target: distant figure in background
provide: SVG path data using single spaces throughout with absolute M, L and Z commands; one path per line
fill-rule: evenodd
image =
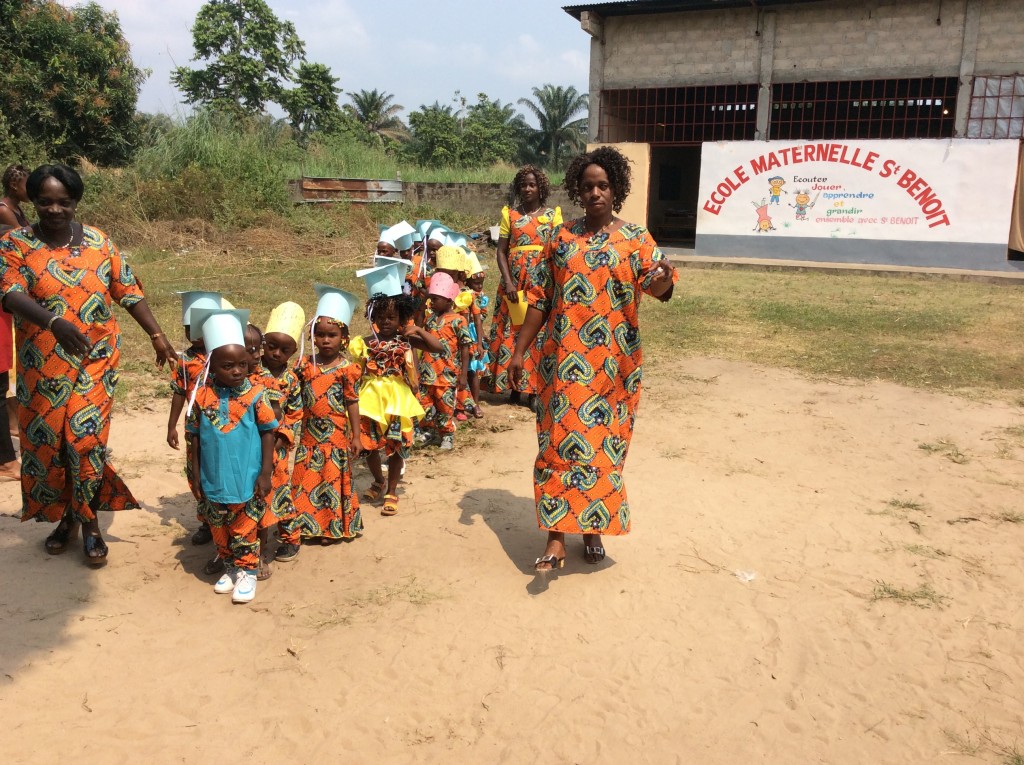
M 550 192 L 550 183 L 545 173 L 532 165 L 524 165 L 515 175 L 509 191 L 515 206 L 503 208 L 496 257 L 500 278 L 496 296 L 489 345 L 489 366 L 485 372 L 487 389 L 496 395 L 510 390 L 509 403 L 519 404 L 522 392 L 531 397 L 537 392 L 536 351 L 526 352 L 522 372 L 518 378 L 509 378 L 508 369 L 519 331 L 518 325 L 513 324 L 508 303 L 517 304 L 522 293 L 529 289 L 529 271 L 535 265 L 554 230 L 562 221 L 560 208 L 544 207 Z M 538 346 L 544 340 L 540 336 Z
M 12 412 L 8 407 L 8 403 L 16 403 L 14 398 L 7 399 L 7 394 L 10 388 L 10 371 L 14 365 L 15 346 L 13 332 L 13 317 L 5 311 L 0 310 L 0 393 L 4 397 L 0 403 L 0 481 L 9 481 L 20 480 L 20 467 L 14 449 L 10 426 Z M 14 227 L 0 224 L 0 237 Z M 14 406 L 14 414 L 18 410 Z
M 21 209 L 21 204 L 29 202 L 26 189 L 26 183 L 29 173 L 27 168 L 19 164 L 12 164 L 5 169 L 2 179 L 4 197 L 0 201 L 0 226 L 8 226 L 14 228 L 19 228 L 29 225 L 29 221 Z

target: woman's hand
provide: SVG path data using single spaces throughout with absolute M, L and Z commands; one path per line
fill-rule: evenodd
M 657 295 L 661 295 L 670 288 L 673 284 L 674 267 L 666 260 L 657 261 L 657 263 L 652 271 L 653 276 L 650 283 L 652 294 Z
M 364 452 L 360 439 L 359 434 L 356 434 L 354 438 L 350 439 L 349 454 L 351 459 L 356 459 Z
M 515 388 L 521 378 L 524 367 L 524 361 L 522 353 L 517 351 L 513 353 L 507 368 L 507 376 L 510 387 Z
M 503 282 L 502 288 L 506 298 L 509 302 L 514 304 L 518 303 L 518 291 L 515 285 L 508 282 Z
M 161 333 L 156 336 L 151 338 L 153 347 L 156 353 L 156 364 L 161 368 L 165 365 L 175 365 L 178 360 L 177 352 L 166 336 Z
M 62 318 L 57 318 L 50 326 L 50 330 L 63 349 L 73 356 L 78 357 L 83 357 L 87 355 L 93 346 L 87 337 L 71 322 Z

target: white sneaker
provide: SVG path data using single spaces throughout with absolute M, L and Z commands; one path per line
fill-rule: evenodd
M 249 603 L 254 599 L 256 592 L 256 575 L 244 570 L 238 572 L 232 594 L 232 603 Z
M 218 594 L 227 594 L 232 592 L 235 586 L 235 572 L 230 568 L 228 568 L 214 585 L 214 591 Z
M 439 448 L 442 450 L 452 450 L 454 447 L 454 440 L 452 435 L 449 434 L 442 437 Z
M 432 436 L 423 430 L 420 430 L 415 433 L 414 437 L 414 441 L 416 445 L 426 445 L 432 440 Z

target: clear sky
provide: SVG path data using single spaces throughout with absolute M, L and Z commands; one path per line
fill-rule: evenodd
M 575 87 L 581 92 L 588 91 L 589 37 L 561 7 L 571 3 L 551 0 L 521 0 L 512 3 L 493 0 L 267 0 L 277 17 L 293 22 L 306 47 L 307 60 L 328 65 L 343 91 L 379 89 L 396 95 L 395 102 L 404 106 L 403 118 L 423 104 L 451 102 L 456 89 L 472 102 L 480 91 L 507 104 L 531 95 L 531 88 L 548 83 Z M 173 114 L 183 110 L 179 94 L 168 80 L 174 65 L 193 65 L 191 27 L 204 0 L 97 0 L 104 9 L 117 11 L 136 65 L 153 70 L 142 89 L 138 106 L 141 111 Z

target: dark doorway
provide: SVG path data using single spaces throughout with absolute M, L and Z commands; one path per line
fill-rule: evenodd
M 696 222 L 698 205 L 701 156 L 701 146 L 697 144 L 685 146 L 651 146 L 651 167 L 648 210 L 648 227 L 659 245 L 689 248 L 695 247 Z

